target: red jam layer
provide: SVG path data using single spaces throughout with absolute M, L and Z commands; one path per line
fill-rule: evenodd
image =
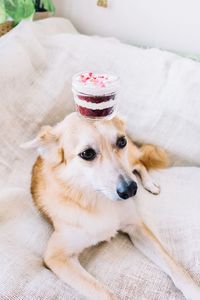
M 97 117 L 105 117 L 112 114 L 114 110 L 114 107 L 110 107 L 105 109 L 94 109 L 96 110 L 86 108 L 81 106 L 76 105 L 77 109 L 77 112 L 78 110 L 80 114 L 86 117 L 96 118 Z

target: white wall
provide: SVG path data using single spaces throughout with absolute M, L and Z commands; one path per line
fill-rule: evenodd
M 97 0 L 54 0 L 57 10 L 57 15 L 68 17 L 81 33 L 90 34 L 97 34 L 105 36 L 114 36 L 128 43 L 145 46 L 155 47 L 193 54 L 200 54 L 200 0 L 108 0 L 109 4 L 109 8 L 101 8 L 96 6 Z

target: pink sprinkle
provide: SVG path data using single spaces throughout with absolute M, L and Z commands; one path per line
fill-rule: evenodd
M 101 88 L 105 87 L 105 84 L 101 82 L 100 85 L 100 87 L 103 87 Z
M 92 77 L 93 73 L 91 72 L 90 71 L 89 76 Z

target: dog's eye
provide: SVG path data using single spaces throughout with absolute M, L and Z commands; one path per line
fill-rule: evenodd
M 127 139 L 123 136 L 118 138 L 116 143 L 117 147 L 122 149 L 123 148 L 125 147 L 127 143 Z
M 89 161 L 93 160 L 96 156 L 96 153 L 94 149 L 90 148 L 88 149 L 87 149 L 79 154 L 80 157 L 85 160 Z

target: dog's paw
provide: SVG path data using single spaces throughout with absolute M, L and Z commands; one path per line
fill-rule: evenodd
M 112 294 L 111 293 L 109 300 L 119 300 L 119 299 L 116 295 Z
M 147 181 L 146 183 L 145 181 L 144 187 L 145 189 L 155 195 L 158 195 L 160 192 L 160 187 L 156 182 L 152 181 Z
M 101 300 L 103 299 L 104 300 L 118 300 L 119 298 L 113 293 L 109 291 L 107 295 L 105 296 L 107 297 L 103 297 L 102 295 Z
M 115 294 L 109 289 L 107 288 L 103 290 L 99 296 L 94 299 L 97 300 L 95 299 L 101 300 L 117 300 L 119 299 L 116 294 Z

